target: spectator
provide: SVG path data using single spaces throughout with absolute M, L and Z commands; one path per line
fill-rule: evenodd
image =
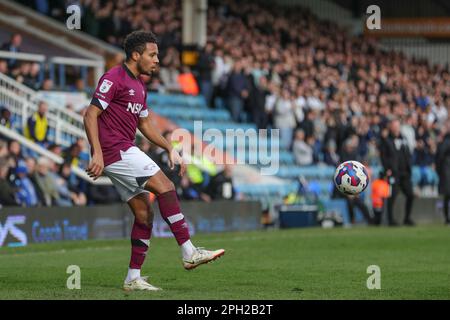
M 374 215 L 374 224 L 380 226 L 383 213 L 385 206 L 386 200 L 389 196 L 390 192 L 390 188 L 389 184 L 388 179 L 384 171 L 380 171 L 378 178 L 372 182 L 371 190 L 372 192 L 371 196 L 372 198 L 372 203 Z
M 389 225 L 394 226 L 398 224 L 393 217 L 393 207 L 400 188 L 406 197 L 405 213 L 404 218 L 404 224 L 410 226 L 414 225 L 414 222 L 410 219 L 414 197 L 411 180 L 412 164 L 411 154 L 408 147 L 408 143 L 401 134 L 400 129 L 400 124 L 399 120 L 392 120 L 389 125 L 389 135 L 382 139 L 382 143 L 380 149 L 382 163 L 385 171 L 390 180 L 390 184 L 392 189 L 391 195 L 388 199 L 387 205 Z
M 65 163 L 60 166 L 59 176 L 64 179 L 67 185 L 67 189 L 68 189 L 70 193 L 70 197 L 73 203 L 78 206 L 82 206 L 87 204 L 87 199 L 86 194 L 82 191 L 86 188 L 81 184 L 83 184 L 75 175 L 71 170 L 71 166 L 70 163 Z
M 2 158 L 6 159 L 6 158 L 8 154 L 8 145 L 6 141 L 2 140 L 0 140 L 0 158 Z
M 0 60 L 0 73 L 3 74 L 9 74 L 8 65 L 6 61 L 4 60 Z
M 315 115 L 313 111 L 312 110 L 308 110 L 304 119 L 299 125 L 299 128 L 302 129 L 307 137 L 312 136 L 314 133 L 314 121 Z
M 22 153 L 21 146 L 18 141 L 12 140 L 8 142 L 8 150 L 9 156 L 13 158 L 17 166 L 19 162 L 19 161 L 23 161 L 23 157 Z
M 274 127 L 280 129 L 280 146 L 285 149 L 290 149 L 292 144 L 293 134 L 294 129 L 296 126 L 294 111 L 294 104 L 290 93 L 288 89 L 283 89 L 281 98 L 278 99 L 275 104 L 274 115 Z
M 186 200 L 202 200 L 201 196 L 202 192 L 197 188 L 194 185 L 187 176 L 183 176 L 180 181 L 179 188 L 177 188 L 177 193 L 181 199 Z
M 20 52 L 22 43 L 22 38 L 21 34 L 17 33 L 13 33 L 11 37 L 9 42 L 4 43 L 0 48 L 0 50 L 8 51 L 13 53 Z M 8 60 L 8 68 L 12 68 L 16 65 L 17 61 L 17 60 L 12 58 Z
M 186 174 L 188 178 L 190 183 L 189 187 L 191 186 L 197 191 L 199 198 L 203 200 L 208 202 L 211 200 L 209 195 L 207 193 L 207 188 L 210 182 L 211 177 L 215 176 L 217 172 L 215 164 L 210 161 L 207 157 L 203 157 L 200 150 L 196 150 L 194 142 L 191 146 L 191 163 L 187 164 Z
M 10 168 L 9 175 L 10 181 L 13 181 L 16 177 L 16 169 L 21 161 L 24 162 L 21 150 L 21 146 L 17 141 L 11 140 L 9 141 L 8 142 L 8 153 L 7 158 L 9 161 Z
M 443 197 L 443 202 L 445 222 L 448 225 L 450 225 L 449 207 L 450 195 L 450 123 L 447 119 L 443 132 L 442 136 L 442 140 L 438 147 L 435 162 L 436 167 L 436 171 L 439 177 L 439 192 Z
M 293 145 L 293 153 L 295 157 L 296 164 L 302 166 L 312 165 L 313 163 L 313 148 L 308 144 L 307 143 L 305 139 L 306 139 L 304 131 L 300 129 L 298 129 L 295 134 L 295 139 Z
M 401 125 L 401 134 L 404 136 L 408 143 L 408 147 L 411 152 L 415 152 L 414 151 L 416 147 L 416 136 L 415 129 L 417 126 L 417 118 L 416 116 L 412 114 L 412 115 L 408 116 L 405 123 Z
M 11 112 L 5 107 L 0 107 L 0 125 L 10 129 L 13 128 L 13 124 L 11 118 Z
M 272 127 L 274 126 L 274 122 L 273 117 L 274 119 L 274 113 L 275 105 L 277 101 L 279 98 L 280 92 L 280 88 L 276 85 L 274 83 L 270 83 L 269 86 L 269 91 L 266 96 L 265 108 L 265 112 L 267 115 L 268 123 L 268 127 Z
M 28 176 L 28 169 L 25 163 L 21 161 L 16 168 L 15 171 L 16 174 L 15 185 L 17 189 L 16 198 L 19 204 L 20 205 L 28 207 L 33 207 L 38 205 L 38 197 L 36 191 L 32 182 Z
M 227 98 L 227 106 L 231 114 L 233 121 L 237 122 L 241 122 L 244 120 L 242 116 L 244 108 L 244 101 L 248 96 L 248 85 L 247 80 L 242 71 L 243 70 L 241 61 L 236 61 L 233 67 L 231 74 L 229 75 L 225 91 Z
M 178 77 L 178 82 L 180 86 L 183 93 L 189 95 L 193 95 L 195 96 L 199 94 L 199 89 L 196 81 L 189 67 L 187 66 L 183 66 L 183 71 Z
M 40 86 L 39 77 L 40 72 L 41 72 L 41 65 L 35 62 L 30 64 L 28 73 L 24 75 L 23 84 L 33 89 L 33 90 L 37 90 Z
M 324 158 L 324 162 L 328 165 L 332 166 L 336 166 L 339 162 L 339 156 L 336 151 L 337 147 L 335 141 L 330 139 L 325 147 Z
M 49 145 L 48 150 L 53 153 L 61 157 L 63 156 L 63 151 L 61 146 L 53 143 Z
M 64 160 L 64 162 L 68 163 L 73 166 L 78 167 L 80 167 L 80 159 L 81 149 L 79 144 L 75 143 L 71 145 L 65 153 Z
M 14 190 L 7 179 L 8 170 L 9 170 L 8 162 L 4 157 L 0 157 L 0 206 L 17 206 L 18 202 L 16 201 L 15 194 Z
M 210 182 L 208 186 L 208 191 L 210 196 L 212 200 L 234 200 L 236 193 L 236 191 L 233 185 L 232 170 L 231 166 L 225 164 L 223 170 L 213 177 L 212 177 Z
M 265 113 L 266 97 L 267 93 L 266 89 L 267 85 L 267 79 L 263 76 L 259 79 L 259 84 L 256 84 L 252 75 L 249 82 L 250 86 L 249 91 L 248 103 L 250 111 L 251 116 L 251 120 L 255 123 L 258 129 L 266 129 L 268 124 L 268 117 L 266 111 Z
M 201 93 L 205 99 L 207 106 L 211 107 L 212 105 L 213 86 L 212 79 L 212 72 L 214 68 L 213 46 L 211 43 L 207 43 L 205 47 L 201 52 L 199 58 L 197 66 L 199 75 L 198 76 L 200 88 Z
M 341 162 L 348 161 L 352 160 L 361 161 L 361 160 L 358 154 L 358 150 L 359 140 L 358 136 L 355 134 L 349 137 L 345 140 L 344 144 L 340 153 L 340 160 Z
M 28 118 L 26 127 L 25 128 L 25 136 L 29 139 L 45 147 L 48 142 L 48 121 L 47 116 L 48 106 L 46 102 L 41 101 L 38 106 L 38 111 Z
M 52 80 L 48 78 L 46 79 L 44 79 L 40 88 L 41 91 L 50 91 L 54 89 L 54 85 Z
M 180 70 L 180 58 L 178 52 L 174 47 L 170 47 L 167 51 L 166 55 L 162 57 L 162 62 L 159 75 L 164 85 L 166 90 L 170 92 L 181 92 L 182 90 L 178 80 L 180 73 L 179 68 Z M 152 80 L 157 80 L 156 78 Z
M 58 205 L 60 198 L 58 190 L 58 186 L 56 185 L 55 181 L 49 173 L 51 165 L 52 165 L 51 161 L 43 157 L 40 157 L 37 162 L 37 169 L 34 175 L 36 181 L 40 189 L 42 190 L 44 198 L 44 205 L 47 206 Z
M 38 199 L 38 206 L 42 206 L 46 204 L 46 198 L 44 192 L 40 187 L 36 179 L 37 175 L 36 174 L 36 170 L 37 162 L 35 158 L 29 157 L 25 159 L 25 164 L 27 168 L 27 175 L 33 185 L 34 188 Z
M 68 184 L 68 181 L 59 175 L 59 171 L 60 169 L 58 165 L 53 161 L 49 160 L 49 170 L 48 174 L 53 181 L 53 183 L 56 187 L 58 192 L 58 196 L 56 200 L 56 206 L 62 206 L 67 207 L 72 206 L 72 198 L 78 199 L 78 197 L 70 192 Z

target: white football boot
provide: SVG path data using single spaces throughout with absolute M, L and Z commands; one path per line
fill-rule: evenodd
M 163 289 L 156 287 L 152 285 L 147 282 L 148 277 L 139 277 L 129 282 L 124 282 L 123 290 L 128 291 L 137 291 L 141 290 L 154 291 L 158 291 Z
M 208 263 L 215 260 L 220 257 L 224 255 L 225 251 L 226 250 L 222 249 L 211 251 L 198 247 L 194 252 L 190 259 L 183 259 L 183 265 L 186 270 L 191 270 L 202 264 Z

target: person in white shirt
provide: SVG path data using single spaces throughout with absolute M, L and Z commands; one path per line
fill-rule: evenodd
M 291 147 L 292 141 L 293 131 L 296 126 L 295 116 L 294 111 L 294 105 L 292 97 L 288 89 L 283 89 L 281 98 L 277 100 L 275 104 L 274 117 L 274 127 L 280 129 L 280 147 L 287 149 Z
M 293 144 L 293 151 L 295 159 L 297 165 L 305 166 L 307 165 L 311 165 L 313 162 L 313 150 L 311 146 L 305 141 L 305 134 L 303 130 L 300 129 L 295 132 L 295 138 Z

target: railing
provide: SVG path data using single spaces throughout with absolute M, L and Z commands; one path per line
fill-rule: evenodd
M 81 67 L 82 78 L 85 79 L 87 78 L 87 68 L 90 67 L 94 68 L 95 72 L 95 76 L 94 76 L 96 80 L 100 79 L 104 71 L 105 65 L 103 60 L 100 61 L 96 60 L 92 60 L 76 58 L 64 57 L 53 57 L 49 59 L 49 65 L 51 77 L 54 77 L 53 72 L 55 66 L 59 66 L 59 72 L 60 86 L 63 87 L 65 86 L 65 77 L 60 75 L 63 75 L 65 70 L 66 65 L 72 66 L 76 66 Z
M 12 59 L 29 61 L 42 63 L 47 59 L 44 55 L 28 53 L 19 52 L 1 51 L 0 52 L 0 58 L 7 59 Z
M 38 103 L 41 99 L 38 92 L 24 85 L 5 75 L 0 73 L 0 87 L 1 87 L 14 92 L 18 95 L 25 98 L 26 100 Z M 61 119 L 63 116 L 67 118 L 78 127 L 81 128 L 83 127 L 83 121 L 82 116 L 70 110 L 65 109 L 58 106 L 51 102 L 47 102 L 52 113 L 57 113 L 61 114 Z
M 28 117 L 34 113 L 38 108 L 37 104 L 30 100 L 27 100 L 26 97 L 20 95 L 13 91 L 8 90 L 0 86 L 0 103 L 6 106 L 10 110 L 13 115 L 20 118 L 21 125 L 19 126 L 15 125 L 15 129 L 25 128 Z M 62 113 L 52 108 L 47 115 L 49 128 L 54 129 L 55 135 L 53 139 L 55 143 L 66 147 L 70 146 L 72 142 L 79 138 L 86 138 L 84 130 L 73 125 L 65 121 L 61 118 Z
M 65 72 L 66 66 L 72 66 L 79 67 L 81 72 L 80 77 L 86 82 L 88 78 L 88 68 L 93 68 L 95 81 L 97 81 L 103 74 L 105 66 L 104 60 L 97 60 L 68 57 L 61 57 L 57 56 L 51 57 L 47 57 L 43 55 L 37 54 L 17 52 L 3 51 L 0 50 L 0 59 L 13 59 L 23 61 L 39 63 L 41 67 L 38 77 L 38 82 L 42 82 L 44 78 L 44 70 L 48 67 L 50 79 L 55 83 L 56 75 L 56 69 L 58 69 L 58 75 L 59 85 L 62 89 L 66 87 Z
M 5 75 L 1 73 L 0 74 L 0 87 L 4 88 L 7 90 L 16 92 L 18 94 L 28 100 L 31 100 L 36 94 L 36 92 L 24 85 Z M 0 58 L 1 56 L 2 50 L 1 52 L 0 50 Z
M 5 136 L 18 142 L 22 145 L 32 150 L 40 155 L 45 157 L 59 164 L 63 164 L 64 160 L 63 158 L 49 151 L 37 144 L 27 139 L 23 136 L 13 130 L 0 125 L 0 133 Z M 78 167 L 72 165 L 71 170 L 80 178 L 94 184 L 103 185 L 112 185 L 111 181 L 105 177 L 101 177 L 95 181 L 90 178 L 85 171 Z

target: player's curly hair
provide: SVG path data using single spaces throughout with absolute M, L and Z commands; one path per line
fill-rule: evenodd
M 134 31 L 126 36 L 124 41 L 123 46 L 126 56 L 126 60 L 130 59 L 133 51 L 135 51 L 141 54 L 145 51 L 146 43 L 153 43 L 157 44 L 157 39 L 154 33 L 150 31 Z

